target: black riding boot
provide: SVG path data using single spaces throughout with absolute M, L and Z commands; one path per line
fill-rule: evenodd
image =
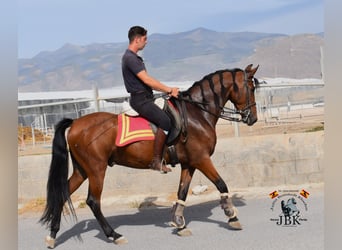
M 162 159 L 164 148 L 164 147 L 166 140 L 167 137 L 163 130 L 164 129 L 158 128 L 155 136 L 154 147 L 154 153 L 152 161 L 150 165 L 149 165 L 152 170 L 162 171 L 160 172 L 165 173 L 172 171 L 171 170 L 171 169 L 166 166 L 166 165 L 162 163 Z

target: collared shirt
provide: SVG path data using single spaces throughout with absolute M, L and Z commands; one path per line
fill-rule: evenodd
M 132 51 L 128 49 L 127 49 L 122 57 L 121 65 L 122 67 L 122 73 L 126 90 L 128 91 L 126 92 L 132 93 L 143 92 L 152 93 L 152 89 L 137 77 L 137 74 L 143 70 L 146 70 L 144 63 L 142 58 Z

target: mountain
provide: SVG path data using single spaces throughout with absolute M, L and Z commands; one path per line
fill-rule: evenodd
M 319 78 L 321 78 L 320 49 L 323 45 L 323 34 L 304 34 L 292 36 L 281 34 L 276 34 L 249 32 L 218 32 L 201 28 L 189 31 L 171 34 L 153 34 L 149 36 L 147 45 L 142 53 L 148 72 L 156 78 L 162 81 L 195 81 L 212 72 L 221 69 L 238 67 L 243 68 L 251 63 L 260 65 L 257 77 Z M 76 90 L 91 89 L 94 84 L 101 88 L 106 88 L 123 84 L 121 72 L 121 57 L 127 47 L 127 43 L 108 43 L 104 44 L 93 44 L 82 46 L 67 44 L 57 50 L 49 52 L 42 52 L 32 58 L 18 60 L 18 92 L 24 92 L 70 90 Z

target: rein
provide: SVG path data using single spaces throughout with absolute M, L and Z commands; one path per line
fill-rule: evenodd
M 245 108 L 241 110 L 233 109 L 225 107 L 220 106 L 221 112 L 218 116 L 217 114 L 211 112 L 202 106 L 204 106 L 208 105 L 208 103 L 202 102 L 198 102 L 188 98 L 184 98 L 181 94 L 179 97 L 180 101 L 181 100 L 195 105 L 202 110 L 215 117 L 230 121 L 239 122 L 243 121 L 243 118 L 232 117 L 237 114 L 243 116 L 244 114 L 247 119 L 250 113 L 250 108 L 256 104 L 255 102 L 246 106 Z

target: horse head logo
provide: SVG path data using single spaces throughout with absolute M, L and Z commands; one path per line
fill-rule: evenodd
M 296 198 L 291 198 L 289 199 L 288 199 L 286 204 L 285 205 L 285 200 L 282 200 L 281 203 L 281 208 L 284 215 L 285 216 L 287 216 L 298 215 L 300 212 L 296 206 L 297 202 L 295 199 Z

